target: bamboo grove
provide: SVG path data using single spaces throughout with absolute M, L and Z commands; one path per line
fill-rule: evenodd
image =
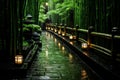
M 109 34 L 111 34 L 111 31 L 112 27 L 116 27 L 120 28 L 120 5 L 119 6 L 120 0 L 1 0 L 0 3 L 3 5 L 0 5 L 1 8 L 0 9 L 1 10 L 0 15 L 0 23 L 1 21 L 0 28 L 0 51 L 8 51 L 6 52 L 10 54 L 9 56 L 11 56 L 18 52 L 17 51 L 18 47 L 21 51 L 22 47 L 22 23 L 23 25 L 22 20 L 24 20 L 27 14 L 31 14 L 32 15 L 34 20 L 35 20 L 35 23 L 40 25 L 48 18 L 50 19 L 53 24 L 67 24 L 68 27 L 75 27 L 76 24 L 80 26 L 78 27 L 81 29 L 88 29 L 89 26 L 93 26 L 95 32 L 99 32 Z M 103 42 L 105 41 L 107 46 L 104 47 L 111 48 L 107 44 L 111 43 L 109 41 L 103 40 L 98 37 L 94 41 L 95 44 L 105 45 Z M 82 35 L 80 35 L 80 37 L 84 37 L 86 35 L 84 34 Z M 48 5 L 46 6 L 45 4 L 47 1 Z M 17 30 L 20 28 L 20 31 Z

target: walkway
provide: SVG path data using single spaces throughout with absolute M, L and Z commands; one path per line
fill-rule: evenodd
M 70 48 L 67 48 L 60 43 L 54 36 L 46 32 L 43 32 L 42 35 L 42 50 L 38 52 L 38 53 L 29 70 L 28 70 L 26 78 L 23 79 L 26 80 L 100 80 L 93 72 L 89 70 L 89 68 L 82 62 L 83 61 L 79 59 L 74 55 L 75 54 L 68 49 Z M 17 79 L 12 79 L 15 80 Z

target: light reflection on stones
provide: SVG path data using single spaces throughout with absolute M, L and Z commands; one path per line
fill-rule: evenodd
M 73 61 L 73 56 L 70 52 L 69 54 L 69 62 L 72 63 Z

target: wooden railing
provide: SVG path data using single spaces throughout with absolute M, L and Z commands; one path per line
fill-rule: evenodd
M 74 36 L 75 34 L 78 38 L 77 37 L 78 41 L 83 42 L 89 43 L 90 44 L 90 48 L 94 49 L 100 52 L 106 54 L 104 55 L 112 56 L 114 58 L 115 56 L 115 59 L 117 55 L 120 54 L 120 49 L 117 48 L 119 47 L 115 47 L 119 45 L 115 43 L 120 43 L 120 35 L 118 35 L 119 29 L 118 28 L 114 28 L 111 30 L 111 34 L 102 33 L 98 32 L 94 32 L 92 28 L 94 27 L 89 26 L 91 27 L 87 29 L 89 30 L 83 29 L 79 29 L 63 26 L 61 26 L 57 27 L 59 26 L 54 26 L 55 29 L 56 27 L 59 31 L 59 29 L 64 30 L 66 30 L 66 34 L 69 34 L 74 33 Z M 104 40 L 105 39 L 110 42 L 109 43 L 108 45 L 110 46 L 112 48 L 109 48 L 109 49 L 105 47 L 98 44 L 95 44 L 92 42 L 93 38 L 91 37 L 96 37 L 94 38 L 98 37 L 103 39 Z M 85 34 L 87 37 L 87 39 L 86 39 L 79 37 L 79 34 Z M 102 44 L 105 45 L 107 45 L 107 44 L 105 44 L 105 42 Z M 49 27 L 51 27 L 50 25 Z M 53 26 L 52 27 L 53 29 Z

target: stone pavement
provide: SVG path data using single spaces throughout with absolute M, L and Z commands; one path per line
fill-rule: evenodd
M 61 43 L 53 36 L 46 32 L 43 32 L 42 35 L 42 50 L 38 52 L 38 53 L 31 66 L 27 73 L 26 77 L 23 79 L 19 79 L 22 80 L 97 80 L 95 79 L 93 78 L 97 78 L 89 69 L 86 69 L 86 67 L 82 61 L 83 60 L 78 59 L 74 54 L 74 53 L 69 50 L 69 49 L 62 45 L 62 43 Z M 17 79 L 12 79 L 15 80 L 19 80 Z M 100 79 L 96 79 L 98 80 Z

